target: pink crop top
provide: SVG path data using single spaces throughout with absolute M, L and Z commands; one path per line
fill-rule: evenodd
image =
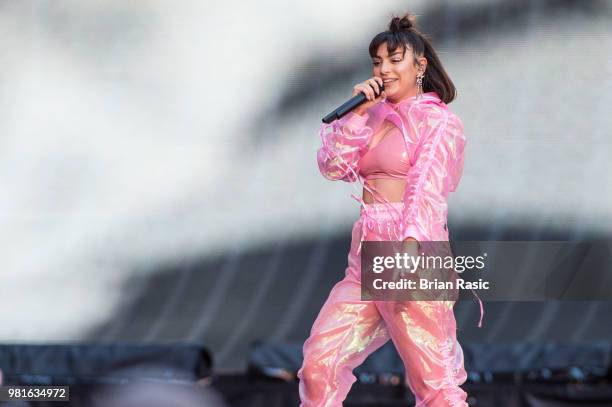
M 381 178 L 394 179 L 406 179 L 410 165 L 406 148 L 403 136 L 400 130 L 395 126 L 373 147 L 368 150 L 361 158 L 358 165 L 360 174 L 367 179 L 377 179 Z

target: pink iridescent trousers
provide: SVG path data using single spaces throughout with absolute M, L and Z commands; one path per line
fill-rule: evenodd
M 454 301 L 361 301 L 359 245 L 362 237 L 370 241 L 397 240 L 394 235 L 396 212 L 383 204 L 367 204 L 361 208 L 361 216 L 353 225 L 351 246 L 344 278 L 333 287 L 313 325 L 309 337 L 303 345 L 304 362 L 298 373 L 301 407 L 322 407 L 341 406 L 356 378 L 351 371 L 362 363 L 367 357 L 391 338 L 405 366 L 406 383 L 416 397 L 416 407 L 467 406 L 467 393 L 459 387 L 468 378 L 463 365 L 463 352 L 456 338 L 456 323 L 453 311 Z M 393 203 L 393 207 L 401 211 L 403 202 Z

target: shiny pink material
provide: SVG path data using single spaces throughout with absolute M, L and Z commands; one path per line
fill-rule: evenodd
M 363 184 L 363 180 L 359 176 L 359 161 L 365 154 L 374 134 L 385 120 L 392 122 L 401 131 L 409 157 L 410 168 L 406 175 L 408 182 L 403 201 L 407 204 L 403 210 L 401 224 L 402 236 L 407 237 L 411 236 L 417 240 L 441 241 L 448 240 L 448 233 L 446 229 L 447 205 L 446 200 L 448 193 L 456 189 L 463 171 L 463 154 L 465 141 L 462 122 L 439 98 L 435 92 L 427 92 L 419 98 L 411 97 L 394 104 L 385 100 L 374 105 L 362 116 L 352 112 L 340 119 L 328 124 L 323 124 L 320 132 L 322 145 L 317 154 L 317 160 L 320 171 L 328 179 L 352 182 L 358 180 Z
M 350 182 L 359 181 L 363 188 L 369 191 L 390 210 L 397 211 L 388 200 L 363 178 L 360 166 L 374 135 L 381 127 L 385 120 L 394 124 L 403 136 L 410 167 L 405 174 L 407 182 L 403 198 L 404 205 L 398 217 L 399 241 L 411 237 L 419 241 L 448 241 L 447 218 L 447 198 L 449 193 L 456 190 L 463 172 L 465 140 L 462 121 L 441 100 L 436 92 L 426 92 L 419 97 L 414 96 L 395 103 L 384 100 L 371 107 L 362 115 L 351 112 L 339 120 L 321 126 L 320 134 L 322 145 L 317 152 L 317 163 L 322 175 L 328 179 Z M 472 290 L 479 302 L 481 315 L 478 325 L 481 328 L 484 312 L 482 302 Z M 398 167 L 391 155 L 391 166 Z M 352 196 L 364 205 L 362 198 Z M 363 234 L 359 240 L 365 240 Z
M 454 301 L 361 301 L 360 256 L 358 252 L 362 236 L 371 241 L 394 240 L 399 232 L 398 214 L 406 207 L 402 202 L 386 204 L 363 204 L 360 217 L 353 225 L 351 246 L 344 278 L 334 286 L 313 324 L 310 335 L 303 345 L 304 363 L 298 372 L 301 407 L 340 407 L 356 378 L 352 371 L 364 361 L 366 357 L 391 339 L 405 365 L 406 383 L 415 395 L 416 407 L 468 406 L 466 392 L 459 387 L 468 378 L 463 365 L 463 352 L 456 338 L 456 326 L 453 310 Z
M 402 179 L 406 179 L 410 167 L 410 163 L 408 159 L 408 152 L 401 131 L 395 127 L 374 146 L 369 148 L 362 157 L 359 162 L 360 175 L 367 180 L 372 179 L 386 178 L 393 179 L 397 178 Z

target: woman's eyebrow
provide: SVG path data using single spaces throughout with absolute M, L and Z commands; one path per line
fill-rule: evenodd
M 398 54 L 402 55 L 403 53 L 403 52 L 398 50 L 398 51 L 393 52 L 389 57 L 391 57 Z M 383 58 L 377 55 L 371 58 L 376 59 L 381 59 Z

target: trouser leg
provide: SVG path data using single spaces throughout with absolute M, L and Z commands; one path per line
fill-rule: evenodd
M 467 393 L 458 386 L 466 381 L 467 375 L 463 365 L 463 352 L 456 338 L 456 323 L 453 311 L 453 301 L 389 301 L 376 303 L 380 313 L 384 320 L 389 334 L 404 363 L 406 371 L 406 382 L 415 396 L 417 407 L 428 407 L 467 406 Z
M 335 285 L 321 310 L 303 347 L 304 363 L 298 372 L 301 407 L 340 407 L 356 378 L 352 372 L 354 368 L 360 365 L 369 355 L 388 341 L 389 337 L 383 321 L 374 302 L 360 300 L 361 290 L 360 283 L 348 274 L 344 279 Z
M 353 228 L 353 239 L 345 278 L 334 287 L 318 316 L 304 345 L 304 363 L 298 372 L 301 407 L 334 407 L 341 406 L 356 378 L 352 373 L 353 369 L 360 364 L 391 337 L 406 367 L 406 382 L 416 397 L 416 407 L 465 407 L 467 395 L 459 386 L 468 378 L 463 366 L 463 353 L 456 339 L 456 322 L 454 317 L 452 301 L 395 301 L 379 302 L 361 301 L 360 270 L 360 257 L 356 252 L 359 242 L 361 222 L 356 222 Z M 377 222 L 376 229 L 380 235 L 366 235 L 367 240 L 393 240 L 391 233 L 384 235 L 386 224 Z
M 353 226 L 351 249 L 348 256 L 348 266 L 345 272 L 345 277 L 333 287 L 313 325 L 309 337 L 305 342 L 303 348 L 304 362 L 298 373 L 301 407 L 322 407 L 341 406 L 356 378 L 351 371 L 360 364 L 373 352 L 388 341 L 389 337 L 383 321 L 373 301 L 361 301 L 360 268 L 360 256 L 356 253 L 360 242 L 361 222 L 359 219 Z

